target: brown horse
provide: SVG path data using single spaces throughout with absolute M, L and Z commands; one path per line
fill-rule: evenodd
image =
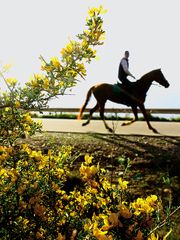
M 148 119 L 146 111 L 144 104 L 147 92 L 151 85 L 154 80 L 166 88 L 169 87 L 169 83 L 165 78 L 160 69 L 156 69 L 144 75 L 138 80 L 136 82 L 132 82 L 128 88 L 128 90 L 121 86 L 117 86 L 109 84 L 104 83 L 97 85 L 92 86 L 89 90 L 86 98 L 85 102 L 81 108 L 77 119 L 81 119 L 84 111 L 89 101 L 92 92 L 97 101 L 96 105 L 90 110 L 90 114 L 88 120 L 81 125 L 85 126 L 90 122 L 92 115 L 98 108 L 100 112 L 100 116 L 103 121 L 106 128 L 111 132 L 114 131 L 109 127 L 105 121 L 104 116 L 104 110 L 105 104 L 107 100 L 118 103 L 126 105 L 131 107 L 135 118 L 131 121 L 122 125 L 128 125 L 138 120 L 138 113 L 137 108 L 139 107 L 146 121 L 148 126 L 154 133 L 158 133 L 157 130 L 152 127 Z

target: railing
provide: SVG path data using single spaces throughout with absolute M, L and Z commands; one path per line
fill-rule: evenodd
M 156 108 L 146 108 L 147 112 L 151 114 L 180 114 L 180 109 L 174 108 L 174 109 Z M 47 112 L 70 113 L 77 113 L 79 112 L 79 108 L 45 108 L 40 110 L 43 112 Z M 132 112 L 131 108 L 106 108 L 105 111 L 107 113 L 132 113 Z M 86 108 L 84 111 L 85 113 L 89 112 L 90 108 Z M 32 112 L 38 112 L 38 110 L 34 109 L 33 108 Z M 141 112 L 139 109 L 138 112 Z

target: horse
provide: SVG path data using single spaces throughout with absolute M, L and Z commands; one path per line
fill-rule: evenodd
M 122 124 L 123 126 L 131 124 L 138 120 L 138 108 L 140 109 L 148 126 L 148 128 L 155 133 L 159 133 L 156 129 L 152 127 L 148 119 L 148 116 L 144 104 L 146 97 L 147 92 L 154 81 L 155 81 L 166 88 L 170 86 L 169 82 L 166 80 L 161 70 L 162 69 L 155 69 L 145 74 L 138 80 L 134 82 L 130 82 L 130 86 L 128 88 L 124 88 L 121 83 L 115 84 L 102 83 L 93 86 L 88 90 L 85 101 L 80 110 L 77 119 L 81 119 L 84 111 L 87 105 L 92 94 L 93 94 L 97 102 L 95 106 L 89 111 L 89 117 L 86 122 L 81 125 L 84 126 L 89 124 L 93 114 L 95 111 L 99 110 L 101 119 L 103 120 L 105 127 L 108 131 L 113 132 L 113 131 L 107 124 L 104 117 L 105 104 L 107 100 L 117 103 L 126 105 L 131 107 L 134 115 L 134 119 L 127 123 Z

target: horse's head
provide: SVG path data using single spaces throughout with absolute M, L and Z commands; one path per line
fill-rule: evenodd
M 154 70 L 154 80 L 160 84 L 161 85 L 165 87 L 166 88 L 167 88 L 171 85 L 169 83 L 165 78 L 161 70 L 162 69 L 156 69 L 158 70 Z

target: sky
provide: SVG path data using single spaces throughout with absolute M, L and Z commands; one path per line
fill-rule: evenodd
M 106 34 L 104 45 L 97 47 L 97 51 L 98 59 L 92 61 L 90 65 L 87 65 L 87 75 L 85 80 L 81 79 L 77 86 L 72 90 L 71 95 L 67 95 L 50 102 L 50 107 L 79 107 L 83 104 L 87 92 L 90 87 L 95 84 L 104 82 L 112 84 L 118 82 L 118 68 L 120 60 L 123 56 L 125 50 L 129 50 L 130 54 L 130 72 L 138 79 L 146 73 L 154 69 L 161 68 L 165 78 L 170 82 L 170 87 L 166 88 L 152 85 L 148 92 L 145 104 L 146 108 L 180 108 L 180 82 L 179 69 L 180 45 L 179 24 L 180 20 L 179 7 L 179 0 L 128 0 L 124 1 L 120 0 L 58 0 L 0 0 L 0 29 L 1 33 L 0 50 L 0 64 L 12 63 L 12 67 L 9 73 L 10 77 L 15 77 L 22 85 L 29 80 L 34 73 L 40 73 L 40 67 L 41 63 L 38 57 L 41 55 L 47 60 L 54 56 L 60 56 L 60 52 L 71 39 L 77 40 L 76 35 L 83 32 L 86 22 L 85 20 L 88 15 L 88 9 L 92 7 L 98 7 L 101 5 L 108 11 L 103 17 Z M 125 107 L 114 103 L 108 102 L 106 107 L 116 108 Z M 88 107 L 93 106 L 94 102 L 93 97 Z M 4 87 L 1 78 L 0 87 Z

